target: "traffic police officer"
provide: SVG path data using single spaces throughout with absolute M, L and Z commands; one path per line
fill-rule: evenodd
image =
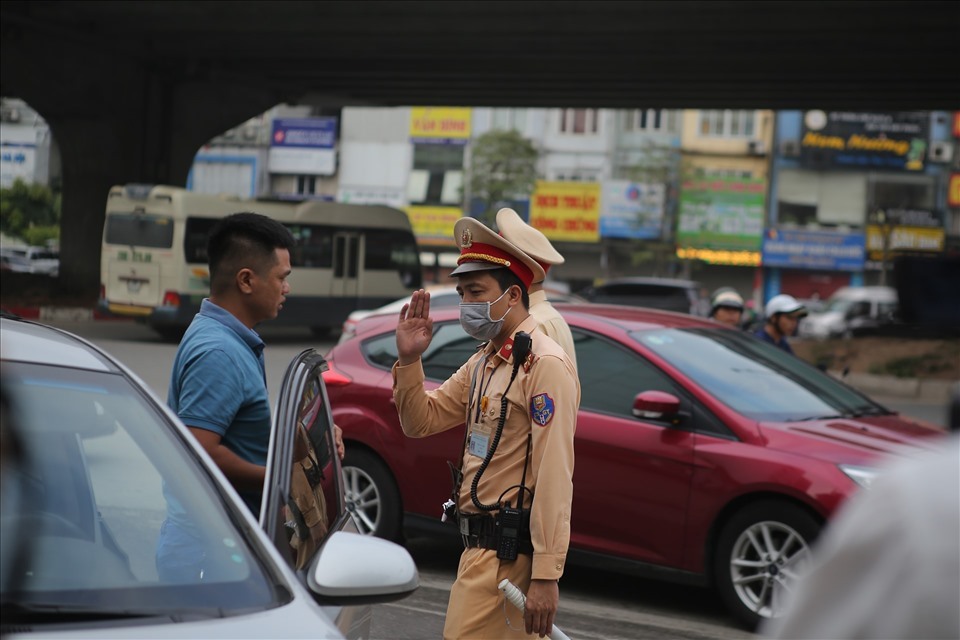
M 461 325 L 475 339 L 486 341 L 462 367 L 434 391 L 426 391 L 420 358 L 432 339 L 432 321 L 429 316 L 429 294 L 419 289 L 400 312 L 397 334 L 398 362 L 393 368 L 394 395 L 404 433 L 411 437 L 424 437 L 466 424 L 459 476 L 455 470 L 455 490 L 444 511 L 458 522 L 465 546 L 450 595 L 443 638 L 522 638 L 518 611 L 506 605 L 498 584 L 507 578 L 527 594 L 523 626 L 527 634 L 546 635 L 552 628 L 559 600 L 558 580 L 563 573 L 570 536 L 575 422 L 580 399 L 580 385 L 571 359 L 555 341 L 543 333 L 528 312 L 528 288 L 545 277 L 541 265 L 473 218 L 461 218 L 454 227 L 461 254 L 454 272 L 461 297 Z M 522 508 L 518 537 L 509 517 Z M 525 356 L 526 335 L 530 334 L 529 353 Z M 517 556 L 509 557 L 511 539 Z
M 516 211 L 510 208 L 503 208 L 498 211 L 496 218 L 497 226 L 501 235 L 537 262 L 547 274 L 551 266 L 564 263 L 565 259 L 552 245 L 543 233 L 523 221 Z M 530 305 L 529 312 L 538 322 L 541 330 L 556 341 L 570 357 L 576 368 L 576 358 L 573 338 L 568 324 L 548 300 L 542 281 L 531 283 L 529 293 Z

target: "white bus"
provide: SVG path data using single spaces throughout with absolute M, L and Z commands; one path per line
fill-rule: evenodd
M 130 185 L 112 187 L 107 200 L 101 260 L 101 308 L 113 314 L 137 317 L 168 339 L 178 339 L 198 311 L 201 300 L 209 294 L 209 275 L 206 251 L 207 233 L 217 220 L 232 213 L 247 211 L 263 214 L 284 223 L 297 241 L 291 255 L 293 271 L 289 279 L 291 292 L 274 324 L 307 326 L 320 336 L 340 326 L 352 310 L 378 307 L 422 286 L 418 248 L 407 215 L 399 209 L 376 205 L 354 205 L 320 201 L 243 200 L 235 197 L 200 194 L 167 185 Z

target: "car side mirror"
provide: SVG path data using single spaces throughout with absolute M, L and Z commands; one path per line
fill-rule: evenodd
M 638 418 L 668 422 L 672 424 L 678 424 L 680 417 L 680 401 L 676 396 L 662 391 L 649 390 L 640 393 L 635 398 L 632 411 L 633 415 Z
M 336 531 L 326 540 L 309 571 L 307 582 L 315 600 L 320 604 L 354 605 L 366 603 L 380 603 L 398 600 L 409 595 L 419 587 L 419 577 L 415 562 L 406 549 L 395 543 L 383 539 L 346 531 Z

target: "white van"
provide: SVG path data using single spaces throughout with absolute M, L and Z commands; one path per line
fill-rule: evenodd
M 800 321 L 798 332 L 801 337 L 824 339 L 834 337 L 848 337 L 872 332 L 880 327 L 894 322 L 898 308 L 898 297 L 895 289 L 883 286 L 868 286 L 864 287 L 841 287 L 828 300 L 822 311 L 808 315 Z

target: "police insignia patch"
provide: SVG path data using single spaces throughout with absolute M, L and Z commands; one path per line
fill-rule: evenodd
M 547 393 L 541 393 L 532 397 L 530 406 L 531 416 L 534 421 L 541 426 L 546 426 L 554 416 L 555 410 L 554 400 Z

